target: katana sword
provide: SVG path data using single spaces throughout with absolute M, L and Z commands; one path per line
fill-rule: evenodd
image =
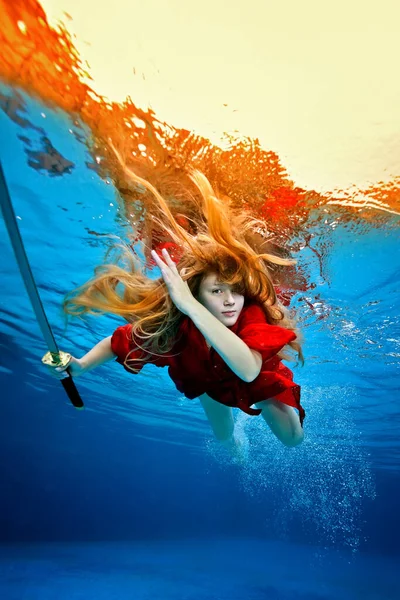
M 23 280 L 33 309 L 43 336 L 49 350 L 42 360 L 44 363 L 53 367 L 60 366 L 65 367 L 70 361 L 71 355 L 59 350 L 42 304 L 26 253 L 11 200 L 10 194 L 7 185 L 2 166 L 0 161 L 0 204 L 6 226 L 14 252 L 19 268 Z M 68 377 L 60 380 L 73 406 L 80 409 L 85 407 L 76 387 L 72 377 L 67 368 Z

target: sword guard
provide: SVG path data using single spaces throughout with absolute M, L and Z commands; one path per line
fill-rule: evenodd
M 71 354 L 61 351 L 57 353 L 48 352 L 43 356 L 42 361 L 45 365 L 52 367 L 67 367 L 70 362 L 72 357 Z

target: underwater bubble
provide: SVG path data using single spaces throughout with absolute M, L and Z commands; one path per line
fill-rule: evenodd
M 302 445 L 295 448 L 288 448 L 282 445 L 268 429 L 263 420 L 249 417 L 243 413 L 238 415 L 237 424 L 249 439 L 248 460 L 240 468 L 239 475 L 241 484 L 248 496 L 265 499 L 267 493 L 272 506 L 273 524 L 283 534 L 288 531 L 292 518 L 304 526 L 312 524 L 323 542 L 333 544 L 340 543 L 355 550 L 359 547 L 362 522 L 362 507 L 365 499 L 375 499 L 375 489 L 367 453 L 360 445 L 360 434 L 355 425 L 350 412 L 354 391 L 340 387 L 312 390 L 312 401 L 305 426 L 306 436 Z

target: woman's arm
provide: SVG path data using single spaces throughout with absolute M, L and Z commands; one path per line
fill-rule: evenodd
M 262 364 L 262 358 L 260 353 L 249 348 L 234 332 L 229 329 L 215 317 L 197 300 L 194 299 L 187 314 L 209 343 L 218 353 L 224 361 L 234 373 L 244 381 L 251 382 L 257 377 L 260 372 Z
M 97 344 L 78 361 L 82 364 L 83 372 L 91 370 L 98 366 L 115 358 L 115 354 L 112 352 L 111 345 L 111 335 L 102 340 Z

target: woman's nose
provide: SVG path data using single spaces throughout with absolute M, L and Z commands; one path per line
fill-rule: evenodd
M 231 291 L 228 292 L 227 291 L 225 297 L 224 302 L 228 304 L 233 304 L 234 302 L 234 297 Z

